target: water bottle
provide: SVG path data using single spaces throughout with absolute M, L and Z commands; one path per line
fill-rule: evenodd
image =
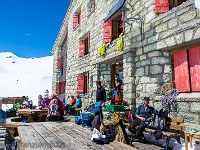
M 65 107 L 65 99 L 63 99 L 63 103 Z

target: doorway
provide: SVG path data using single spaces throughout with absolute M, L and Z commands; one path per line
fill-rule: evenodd
M 111 65 L 111 89 L 115 88 L 115 74 L 118 73 L 119 75 L 119 77 L 122 81 L 123 83 L 123 61 L 118 61 L 120 62 L 117 62 Z M 123 87 L 121 90 L 121 99 L 123 99 Z

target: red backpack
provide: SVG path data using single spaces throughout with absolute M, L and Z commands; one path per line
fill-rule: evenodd
M 48 110 L 47 120 L 52 121 L 59 120 L 61 116 L 60 113 L 59 107 L 60 101 L 59 99 L 52 99 L 49 105 Z

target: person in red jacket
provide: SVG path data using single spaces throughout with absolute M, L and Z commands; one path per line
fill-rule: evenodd
M 76 97 L 75 99 L 73 95 L 71 95 L 71 99 L 72 99 L 70 104 L 67 104 L 65 107 L 65 114 L 68 114 L 69 112 L 69 108 L 75 105 L 76 101 Z
M 64 120 L 64 116 L 63 118 L 64 112 L 64 105 L 62 101 L 63 100 L 61 100 L 54 94 L 52 94 L 49 99 L 51 100 L 51 101 L 48 108 L 49 108 L 48 114 L 47 117 L 49 121 L 51 121 Z M 58 108 L 58 110 L 55 109 Z M 56 114 L 59 113 L 59 115 Z M 59 107 L 56 107 L 57 106 Z

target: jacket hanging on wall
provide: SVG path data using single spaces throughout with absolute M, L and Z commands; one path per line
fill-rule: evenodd
M 104 41 L 103 46 L 101 46 L 99 50 L 99 54 L 100 56 L 105 55 L 106 55 L 106 51 L 105 47 L 106 43 Z
M 123 34 L 122 32 L 119 36 L 117 43 L 117 50 L 120 51 L 123 49 Z

